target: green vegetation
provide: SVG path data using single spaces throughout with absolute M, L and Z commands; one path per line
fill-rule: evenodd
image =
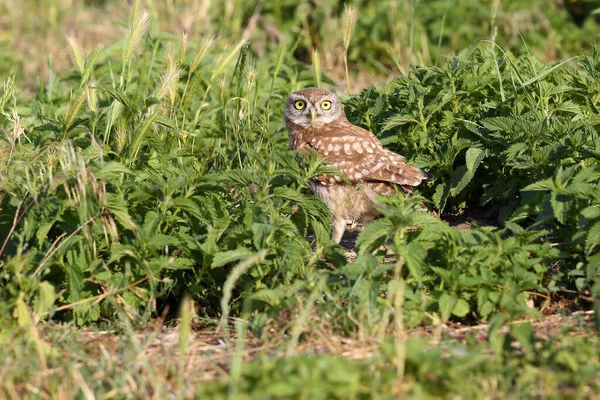
M 181 36 L 165 33 L 156 21 L 171 23 L 202 2 L 136 2 L 120 40 L 87 51 L 73 35 L 60 43 L 69 51 L 72 66 L 30 79 L 24 64 L 0 65 L 7 73 L 0 94 L 0 345 L 2 397 L 35 398 L 207 397 L 212 398 L 529 398 L 591 398 L 600 395 L 600 80 L 600 55 L 593 46 L 598 30 L 592 17 L 577 29 L 566 12 L 553 3 L 544 14 L 537 14 L 540 1 L 464 1 L 421 1 L 368 3 L 354 8 L 337 1 L 311 2 L 207 2 L 207 24 Z M 347 92 L 374 74 L 387 84 L 343 97 L 349 120 L 374 132 L 385 145 L 436 176 L 413 197 L 382 198 L 382 217 L 361 231 L 352 250 L 330 242 L 328 210 L 307 190 L 309 178 L 333 170 L 318 160 L 289 152 L 282 114 L 287 93 L 321 82 Z M 83 1 L 30 3 L 32 15 L 41 15 L 44 6 L 52 10 L 40 24 L 52 34 L 70 7 L 89 10 Z M 38 33 L 30 20 L 16 41 Z M 116 5 L 106 0 L 92 9 L 109 10 Z M 424 202 L 441 217 L 419 211 Z M 477 221 L 457 228 L 455 220 Z M 10 51 L 12 61 L 24 56 Z M 218 27 L 218 38 L 207 31 Z

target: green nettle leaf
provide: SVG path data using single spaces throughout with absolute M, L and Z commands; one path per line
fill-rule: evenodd
M 454 170 L 452 176 L 452 181 L 450 191 L 450 195 L 454 197 L 460 193 L 467 185 L 471 180 L 473 178 L 473 174 L 469 171 L 465 165 L 461 165 Z
M 482 318 L 487 318 L 495 309 L 495 307 L 493 303 L 489 301 L 487 301 L 479 308 L 479 312 Z
M 153 234 L 147 242 L 147 245 L 149 249 L 161 250 L 168 246 L 179 246 L 179 240 L 175 237 L 169 235 L 161 234 Z
M 275 226 L 271 224 L 263 223 L 252 223 L 253 240 L 254 244 L 257 248 L 263 248 L 269 235 L 277 230 Z
M 159 215 L 156 211 L 151 210 L 146 213 L 144 217 L 144 223 L 142 229 L 143 232 L 146 237 L 151 237 L 154 233 L 155 235 L 160 220 Z
M 421 282 L 423 278 L 423 265 L 425 265 L 425 258 L 427 253 L 420 243 L 416 242 L 411 242 L 410 244 L 398 246 L 398 255 L 404 257 L 406 263 L 411 275 L 417 282 Z
M 43 316 L 49 312 L 51 308 L 54 304 L 56 297 L 56 293 L 55 288 L 52 284 L 47 281 L 42 281 L 38 287 L 38 297 L 37 304 L 35 309 L 36 315 Z
M 36 237 L 40 246 L 46 239 L 46 237 L 48 233 L 56 221 L 52 220 L 40 223 L 39 227 L 36 233 Z
M 557 221 L 563 224 L 566 224 L 572 204 L 572 197 L 560 194 L 552 193 L 550 199 L 551 207 L 552 205 L 553 214 Z
M 361 255 L 369 253 L 373 251 L 382 244 L 384 243 L 390 230 L 390 227 L 385 219 L 380 219 L 368 224 L 360 233 L 356 241 L 356 247 L 360 250 L 357 252 Z
M 215 253 L 212 264 L 212 268 L 216 268 L 221 267 L 232 262 L 245 260 L 251 257 L 255 253 L 250 250 L 246 248 L 241 247 L 234 250 Z
M 470 147 L 466 153 L 466 164 L 457 168 L 453 173 L 452 178 L 452 186 L 450 190 L 450 196 L 457 196 L 467 185 L 473 178 L 478 167 L 487 154 L 486 150 L 479 147 Z
M 579 364 L 573 355 L 567 351 L 563 350 L 564 351 L 559 351 L 555 358 L 556 362 L 557 363 L 562 365 L 572 372 L 577 372 L 580 368 Z
M 137 229 L 137 226 L 132 219 L 129 213 L 129 207 L 125 200 L 117 194 L 113 193 L 106 193 L 106 206 L 107 210 L 111 212 L 119 223 L 126 228 L 133 230 Z
M 119 178 L 122 174 L 131 174 L 134 172 L 128 168 L 123 164 L 119 162 L 115 161 L 108 161 L 99 167 L 94 173 L 97 179 L 103 179 L 110 180 Z
M 386 120 L 386 121 L 382 128 L 383 130 L 387 130 L 395 128 L 404 125 L 408 123 L 418 123 L 417 119 L 412 115 L 396 115 L 392 117 Z
M 589 229 L 586 240 L 586 244 L 585 248 L 586 254 L 591 255 L 595 247 L 600 245 L 600 221 L 598 221 Z
M 103 87 L 98 87 L 97 89 L 106 93 L 112 98 L 120 103 L 127 108 L 129 112 L 133 113 L 136 107 L 134 103 L 126 93 L 110 87 L 105 86 Z
M 250 299 L 266 303 L 271 306 L 276 306 L 281 301 L 283 297 L 283 293 L 279 290 L 272 289 L 266 288 L 262 288 L 250 296 Z
M 185 197 L 178 197 L 173 199 L 173 205 L 184 210 L 194 216 L 199 220 L 204 221 L 204 212 L 200 208 L 200 207 L 193 199 Z
M 445 207 L 447 200 L 448 197 L 450 193 L 450 189 L 451 189 L 449 185 L 445 185 L 442 184 L 438 185 L 434 194 L 432 197 L 432 199 L 436 207 L 441 211 L 443 211 Z
M 456 294 L 449 294 L 445 292 L 440 295 L 438 302 L 438 307 L 443 321 L 448 321 L 453 310 L 457 303 L 458 298 L 457 298 Z M 468 310 L 468 303 L 467 308 Z
M 456 303 L 452 310 L 452 314 L 458 317 L 463 317 L 468 314 L 470 310 L 469 303 L 465 300 L 461 298 L 456 301 Z
M 9 79 L 0 88 L 0 158 L 3 162 L 0 179 L 0 232 L 11 232 L 0 253 L 0 321 L 15 319 L 9 308 L 25 323 L 25 312 L 83 324 L 111 322 L 112 316 L 154 318 L 153 304 L 167 304 L 186 291 L 210 319 L 220 312 L 251 319 L 250 329 L 282 321 L 281 315 L 299 316 L 288 326 L 294 344 L 306 328 L 306 318 L 326 319 L 334 334 L 355 335 L 360 328 L 367 336 L 388 332 L 390 296 L 402 285 L 406 326 L 418 326 L 432 318 L 470 320 L 471 314 L 499 325 L 533 311 L 526 306 L 529 292 L 581 291 L 597 300 L 600 295 L 600 145 L 598 104 L 600 55 L 596 50 L 573 66 L 544 63 L 522 52 L 523 43 L 507 44 L 509 51 L 490 50 L 489 43 L 462 51 L 451 60 L 440 58 L 457 38 L 473 44 L 479 33 L 456 29 L 460 8 L 440 0 L 427 7 L 402 7 L 398 12 L 413 11 L 417 29 L 440 41 L 427 58 L 382 88 L 371 87 L 342 99 L 349 120 L 372 131 L 389 150 L 405 155 L 409 163 L 435 176 L 416 187 L 414 196 L 391 196 L 379 198 L 380 218 L 362 229 L 356 242 L 357 258 L 349 264 L 350 252 L 331 241 L 329 209 L 306 187 L 311 176 L 340 173 L 312 150 L 305 156 L 290 151 L 282 110 L 289 92 L 314 83 L 313 70 L 297 60 L 307 43 L 281 47 L 278 56 L 242 41 L 223 52 L 225 41 L 215 46 L 156 32 L 157 24 L 128 34 L 126 63 L 108 52 L 78 56 L 75 69 L 43 82 L 35 99 Z M 363 60 L 380 71 L 402 61 L 385 41 L 389 28 L 368 23 L 374 12 L 355 22 L 357 39 L 347 52 L 350 64 Z M 335 24 L 339 8 L 327 2 L 314 2 L 314 39 L 328 31 L 318 20 L 325 14 Z M 349 381 L 362 390 L 372 385 L 320 366 L 317 370 L 337 385 L 341 399 Z M 407 369 L 417 384 L 427 373 L 428 355 L 406 354 Z M 451 397 L 449 376 L 438 373 L 435 397 Z M 510 367 L 530 355 L 507 354 L 502 343 L 496 348 Z M 531 339 L 527 326 L 511 334 L 530 352 Z M 453 227 L 449 220 L 491 224 L 492 228 Z M 489 6 L 471 7 L 475 17 L 489 22 Z M 236 7 L 231 17 L 238 22 L 249 16 L 247 7 Z M 287 14 L 281 7 L 264 7 L 265 17 Z M 420 209 L 432 202 L 440 212 L 439 218 Z M 404 260 L 401 280 L 392 279 L 398 260 Z M 166 47 L 180 48 L 178 57 L 159 50 Z M 375 53 L 364 53 L 358 43 L 367 43 Z M 560 262 L 560 272 L 549 274 L 547 268 Z M 245 384 L 242 379 L 230 388 L 235 392 Z M 56 302 L 67 306 L 52 315 Z M 302 380 L 316 369 L 306 368 Z M 382 254 L 382 245 L 395 254 Z M 254 379 L 269 381 L 257 373 Z M 312 231 L 312 244 L 305 238 Z
M 553 190 L 556 188 L 555 184 L 554 179 L 550 178 L 547 178 L 528 185 L 520 190 L 525 191 L 546 191 Z
M 514 325 L 511 329 L 512 333 L 515 338 L 523 347 L 525 349 L 529 351 L 533 351 L 535 347 L 535 331 L 531 323 L 523 323 Z
M 479 147 L 470 147 L 466 153 L 466 164 L 468 171 L 474 174 L 480 163 L 485 158 L 487 154 L 487 150 Z

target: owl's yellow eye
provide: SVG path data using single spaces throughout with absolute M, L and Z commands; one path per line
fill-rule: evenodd
M 321 107 L 323 110 L 327 110 L 331 109 L 332 105 L 331 101 L 327 100 L 325 100 L 321 102 Z
M 294 106 L 297 110 L 301 110 L 306 107 L 304 106 L 306 105 L 304 101 L 300 100 L 298 100 L 294 102 Z

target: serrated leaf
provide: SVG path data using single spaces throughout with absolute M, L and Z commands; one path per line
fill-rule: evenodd
M 108 161 L 99 167 L 94 173 L 96 178 L 100 179 L 111 180 L 119 177 L 123 174 L 131 174 L 134 172 L 128 168 L 123 164 L 119 162 L 115 161 Z
M 106 193 L 106 206 L 107 210 L 111 212 L 115 216 L 116 220 L 120 223 L 126 228 L 132 230 L 136 230 L 137 226 L 132 219 L 129 214 L 128 208 L 128 204 L 120 197 L 114 193 Z
M 174 131 L 177 131 L 177 126 L 175 122 L 171 119 L 163 116 L 158 116 L 155 120 L 154 122 L 159 125 L 163 126 Z
M 586 250 L 586 254 L 590 255 L 596 246 L 600 245 L 600 221 L 598 221 L 590 228 L 587 235 L 585 248 Z
M 197 218 L 202 221 L 206 220 L 204 214 L 197 203 L 193 200 L 189 198 L 185 197 L 177 197 L 173 199 L 173 205 L 189 213 Z
M 272 289 L 267 288 L 263 288 L 252 294 L 248 297 L 252 300 L 260 301 L 265 303 L 273 307 L 278 305 L 281 300 L 282 296 L 280 291 Z
M 467 169 L 465 165 L 461 165 L 454 170 L 452 176 L 452 181 L 450 191 L 450 195 L 454 197 L 458 195 L 466 186 L 469 183 L 473 176 Z
M 570 210 L 572 207 L 572 198 L 569 196 L 565 196 L 560 194 L 552 193 L 550 199 L 551 207 L 552 205 L 553 214 L 557 221 L 563 224 L 567 222 Z
M 122 91 L 106 86 L 96 88 L 108 94 L 112 98 L 120 103 L 127 108 L 129 112 L 134 113 L 135 106 L 133 102 L 132 102 L 127 94 Z
M 536 182 L 526 186 L 526 187 L 522 188 L 521 191 L 548 191 L 556 189 L 556 187 L 553 179 L 552 178 L 548 178 Z
M 461 298 L 456 301 L 456 303 L 452 310 L 452 314 L 458 317 L 463 317 L 468 314 L 470 310 L 469 303 L 465 300 Z
M 16 302 L 15 309 L 16 307 L 17 322 L 19 327 L 24 328 L 33 326 L 33 320 L 25 302 L 20 298 Z
M 436 191 L 432 197 L 432 199 L 438 210 L 443 211 L 445 207 L 447 199 L 450 193 L 450 186 L 441 184 L 436 187 Z
M 472 174 L 474 174 L 481 161 L 485 158 L 487 154 L 487 150 L 479 147 L 470 147 L 466 153 L 466 166 L 468 170 Z
M 253 223 L 251 227 L 253 234 L 253 243 L 257 248 L 261 248 L 265 246 L 267 237 L 276 230 L 276 227 L 271 224 L 265 223 Z
M 384 131 L 392 129 L 397 127 L 402 126 L 408 123 L 418 123 L 417 119 L 412 115 L 394 115 L 386 120 L 382 128 Z
M 56 221 L 52 220 L 50 221 L 41 222 L 36 233 L 36 237 L 38 241 L 39 244 L 41 245 L 46 238 L 47 235 L 50 230 Z
M 470 147 L 466 153 L 466 164 L 456 168 L 452 176 L 452 186 L 450 190 L 450 195 L 454 197 L 458 195 L 467 185 L 473 178 L 478 167 L 487 154 L 486 150 L 478 147 Z
M 179 246 L 179 240 L 175 237 L 169 235 L 161 234 L 153 234 L 147 242 L 147 246 L 151 249 L 161 250 L 168 246 Z
M 451 295 L 445 292 L 440 295 L 438 302 L 438 307 L 443 321 L 448 321 L 453 309 L 457 302 L 457 298 L 455 294 Z
M 390 229 L 389 225 L 385 219 L 379 219 L 367 225 L 360 233 L 356 241 L 356 247 L 360 256 L 371 252 L 384 242 Z
M 425 260 L 427 253 L 425 249 L 420 243 L 414 241 L 407 244 L 404 244 L 399 247 L 398 255 L 402 256 L 405 260 L 410 274 L 418 283 L 422 282 L 423 276 L 423 266 L 426 265 Z
M 35 312 L 39 316 L 46 315 L 54 304 L 56 298 L 56 294 L 55 289 L 53 285 L 47 281 L 42 281 L 38 286 L 38 298 L 36 302 Z
M 229 263 L 237 261 L 242 261 L 247 259 L 254 255 L 254 253 L 246 248 L 240 247 L 234 250 L 216 253 L 214 256 L 211 268 L 216 268 L 221 267 Z
M 600 207 L 596 206 L 589 206 L 582 210 L 580 213 L 583 217 L 589 220 L 600 218 Z
M 146 237 L 150 237 L 154 235 L 156 229 L 159 222 L 159 214 L 155 211 L 151 210 L 145 213 L 144 219 L 144 223 L 142 229 Z

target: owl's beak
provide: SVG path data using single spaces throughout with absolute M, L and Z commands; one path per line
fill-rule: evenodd
M 311 123 L 312 121 L 313 123 L 317 116 L 317 111 L 315 109 L 311 109 L 310 111 L 311 121 Z

